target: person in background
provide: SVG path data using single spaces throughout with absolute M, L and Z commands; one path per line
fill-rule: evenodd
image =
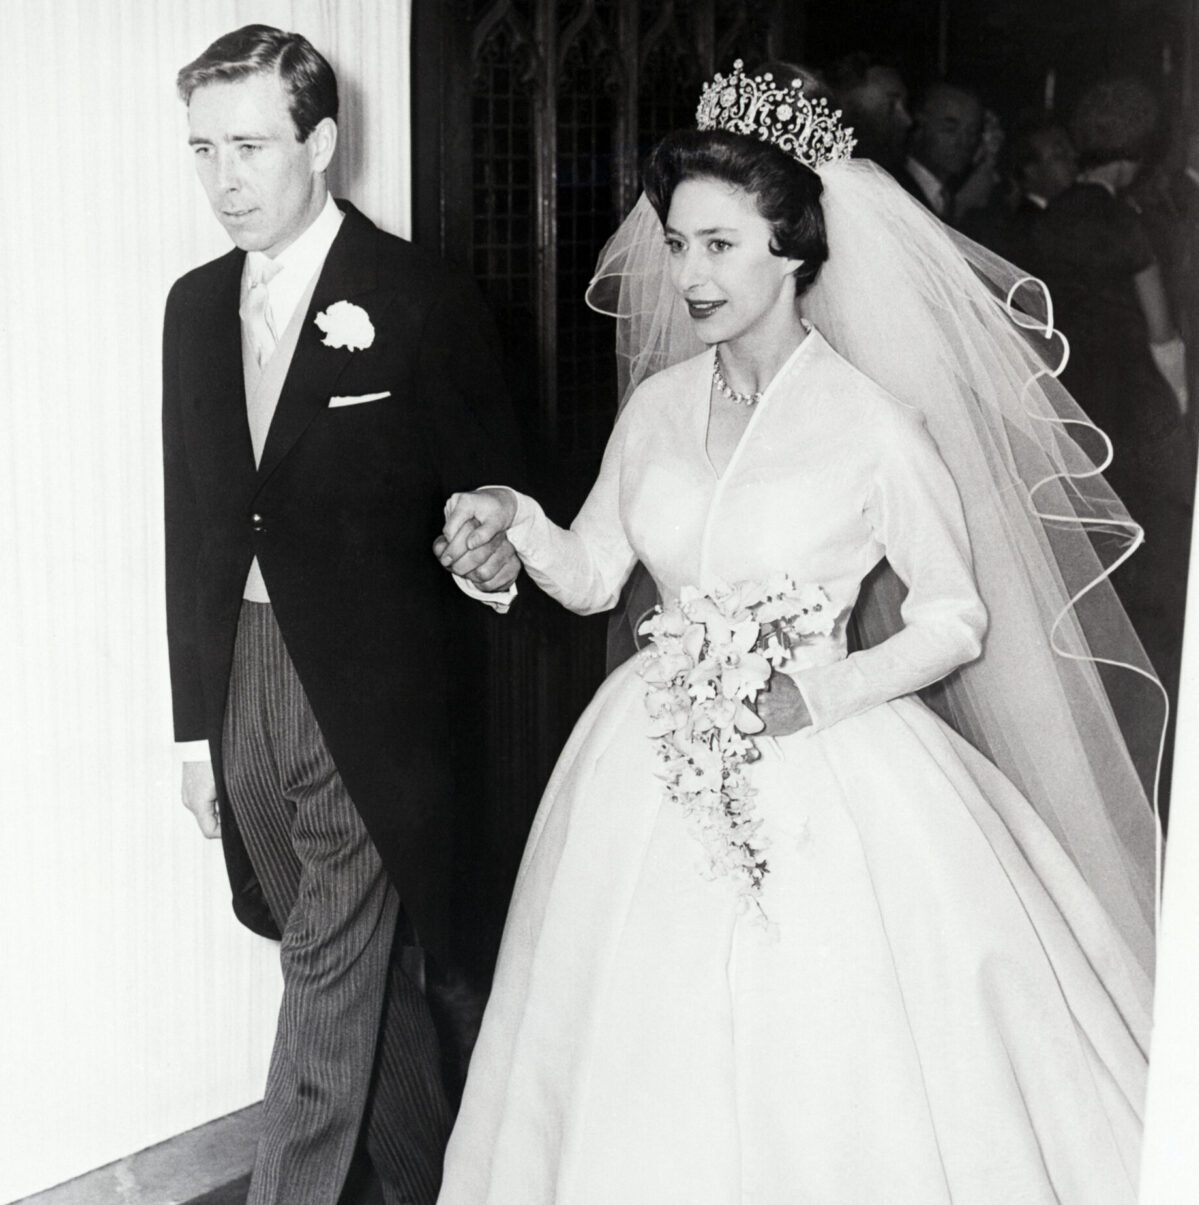
M 852 129 L 857 143 L 854 152 L 856 157 L 870 159 L 894 175 L 903 167 L 909 132 L 912 126 L 907 85 L 897 67 L 859 50 L 836 60 L 827 71 L 834 104 L 841 109 L 843 123 Z
M 1010 261 L 1038 276 L 1035 246 L 1035 228 L 1050 203 L 1076 180 L 1078 172 L 1078 157 L 1064 125 L 1052 115 L 1039 114 L 1019 124 L 1015 135 L 1005 144 L 1000 160 L 1005 187 L 997 189 L 989 204 L 967 215 L 962 222 L 963 232 Z
M 997 163 L 1003 136 L 996 116 L 985 109 L 974 91 L 948 82 L 936 82 L 925 89 L 915 110 L 907 157 L 894 174 L 898 182 L 946 223 L 959 228 L 970 211 L 985 207 L 999 182 Z
M 1187 418 L 1193 439 L 1199 427 L 1195 420 L 1196 406 L 1191 399 L 1199 399 L 1199 123 L 1195 123 L 1182 140 L 1182 154 L 1174 159 L 1174 170 L 1164 167 L 1146 174 L 1134 184 L 1133 191 L 1159 262 L 1172 315 L 1185 349 L 1185 383 L 1188 400 Z M 1166 363 L 1167 374 L 1173 368 Z
M 1187 401 L 1180 342 L 1173 323 L 1161 273 L 1141 215 L 1128 200 L 1127 191 L 1137 176 L 1155 130 L 1159 109 L 1147 87 L 1136 79 L 1103 80 L 1084 92 L 1070 120 L 1070 132 L 1082 166 L 1078 180 L 1053 199 L 1036 225 L 1033 243 L 1036 267 L 1054 299 L 1058 326 L 1070 342 L 1071 354 L 1061 378 L 1093 421 L 1111 438 L 1114 459 L 1106 474 L 1132 516 L 1145 530 L 1145 546 L 1113 578 L 1140 638 L 1171 698 L 1175 699 L 1180 661 L 1195 470 L 1195 452 L 1183 419 Z
M 1058 121 L 1050 117 L 1041 119 L 1023 129 L 1013 142 L 1011 156 L 1012 173 L 1019 190 L 1021 204 L 1032 210 L 1043 212 L 1051 202 L 1076 180 L 1078 172 L 1078 155 L 1064 126 Z
M 759 75 L 771 74 L 776 83 L 786 85 L 795 80 L 800 81 L 805 97 L 812 101 L 823 99 L 832 102 L 832 90 L 826 76 L 817 69 L 788 60 L 775 59 L 766 61 L 755 69 L 755 73 Z

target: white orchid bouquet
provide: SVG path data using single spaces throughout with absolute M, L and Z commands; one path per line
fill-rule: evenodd
M 744 769 L 761 755 L 753 738 L 765 726 L 752 707 L 776 668 L 783 668 L 799 645 L 832 633 L 837 620 L 828 596 L 820 586 L 796 587 L 790 578 L 782 574 L 766 583 L 718 584 L 707 594 L 686 586 L 675 602 L 656 608 L 637 630 L 650 641 L 642 653 L 639 672 L 647 684 L 645 700 L 650 717 L 650 733 L 663 764 L 667 798 L 684 810 L 710 860 L 711 874 L 731 877 L 741 898 L 761 909 L 760 896 L 769 867 L 765 855 L 768 843 L 754 810 L 754 790 Z

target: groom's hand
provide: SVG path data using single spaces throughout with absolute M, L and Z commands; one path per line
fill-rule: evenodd
M 505 533 L 515 519 L 516 505 L 513 495 L 505 490 L 481 490 L 476 492 L 455 494 L 447 501 L 445 526 L 433 546 L 434 553 L 444 567 L 461 577 L 465 577 L 483 590 L 494 591 L 505 589 L 519 574 L 520 562 Z
M 182 768 L 182 802 L 187 809 L 192 812 L 203 835 L 210 839 L 220 836 L 220 823 L 212 764 L 208 761 L 195 762 L 184 762 Z
M 439 535 L 433 545 L 434 554 L 442 561 L 443 565 L 458 575 L 467 579 L 484 591 L 492 592 L 504 590 L 518 577 L 521 565 L 518 555 L 504 533 L 500 533 L 487 543 L 476 549 L 471 549 L 456 561 L 446 559 L 446 550 L 450 546 L 444 535 Z

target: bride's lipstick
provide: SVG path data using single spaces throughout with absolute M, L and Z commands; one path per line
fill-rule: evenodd
M 725 304 L 724 300 L 706 301 L 699 301 L 687 300 L 687 304 L 690 315 L 693 319 L 704 319 L 709 317 Z

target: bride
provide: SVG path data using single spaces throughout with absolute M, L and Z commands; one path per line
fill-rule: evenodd
M 1134 1202 L 1149 1020 L 1154 825 L 1137 766 L 1121 738 L 1096 662 L 1150 675 L 1096 554 L 1138 534 L 1079 442 L 1101 443 L 1041 359 L 1053 330 L 1004 300 L 1015 272 L 949 233 L 870 163 L 848 160 L 852 143 L 834 113 L 738 66 L 704 90 L 698 131 L 669 136 L 650 155 L 643 199 L 605 250 L 595 287 L 620 319 L 619 351 L 631 386 L 589 498 L 568 531 L 554 525 L 532 499 L 498 487 L 452 497 L 438 553 L 457 574 L 474 570 L 476 545 L 504 529 L 540 588 L 582 614 L 613 607 L 636 560 L 651 572 L 665 607 L 786 575 L 830 601 L 831 629 L 797 643 L 753 703 L 762 725 L 743 771 L 752 802 L 757 876 L 750 890 L 670 786 L 646 700 L 652 649 L 638 653 L 605 681 L 563 750 L 532 829 L 511 905 L 494 985 L 447 1158 L 442 1205 L 895 1205 Z M 850 652 L 851 616 L 864 645 Z

